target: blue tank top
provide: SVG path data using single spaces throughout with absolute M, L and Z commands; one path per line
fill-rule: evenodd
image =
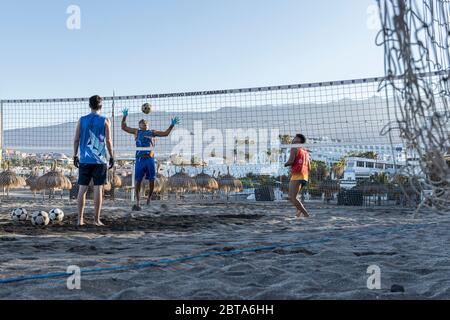
M 144 131 L 142 130 L 138 130 L 136 140 L 136 147 L 142 147 L 140 148 L 149 147 L 153 147 L 153 143 L 152 139 L 147 137 L 155 137 L 154 132 L 154 130 L 148 130 Z M 154 152 L 152 151 L 137 151 L 136 154 L 136 158 L 138 158 L 146 156 L 154 157 Z
M 91 164 L 107 164 L 106 154 L 105 129 L 106 117 L 93 113 L 80 118 L 80 163 Z

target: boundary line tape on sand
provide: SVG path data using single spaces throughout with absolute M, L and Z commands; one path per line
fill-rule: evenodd
M 335 240 L 351 239 L 359 235 L 382 235 L 391 232 L 419 229 L 436 223 L 428 223 L 426 224 L 410 224 L 387 228 L 381 231 L 375 232 L 365 232 L 365 230 L 361 230 L 347 235 L 334 237 L 325 237 L 314 240 L 304 240 L 296 243 L 280 244 L 253 248 L 229 250 L 227 251 L 206 252 L 196 255 L 187 256 L 171 259 L 165 259 L 154 261 L 143 262 L 143 263 L 118 266 L 103 267 L 86 269 L 81 269 L 81 274 L 89 274 L 113 271 L 118 271 L 134 269 L 140 269 L 154 266 L 179 263 L 191 260 L 206 258 L 213 256 L 235 255 L 245 253 L 265 251 L 271 251 L 278 249 L 293 247 L 298 247 L 315 244 L 321 244 Z M 68 277 L 73 275 L 72 273 L 64 272 L 53 273 L 30 275 L 12 278 L 0 279 L 0 285 L 36 280 Z M 368 227 L 368 228 L 372 229 L 374 227 Z

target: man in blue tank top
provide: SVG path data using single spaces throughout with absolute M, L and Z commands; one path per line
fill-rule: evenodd
M 84 225 L 84 214 L 86 194 L 89 185 L 93 180 L 94 188 L 94 207 L 95 211 L 94 224 L 101 227 L 103 224 L 100 219 L 103 199 L 103 186 L 106 182 L 107 176 L 107 150 L 110 156 L 109 163 L 111 169 L 114 165 L 113 150 L 111 135 L 111 127 L 110 120 L 100 114 L 102 106 L 102 98 L 98 96 L 92 96 L 89 101 L 91 113 L 85 116 L 81 117 L 77 125 L 74 141 L 74 165 L 79 169 L 78 186 L 79 184 L 78 205 L 78 226 Z
M 156 179 L 156 169 L 155 156 L 153 151 L 137 151 L 136 154 L 135 177 L 135 187 L 136 203 L 131 210 L 136 211 L 141 211 L 142 209 L 140 205 L 140 194 L 142 182 L 145 177 L 149 182 L 149 193 L 147 201 L 148 206 L 150 203 L 154 188 L 154 184 Z M 179 124 L 179 118 L 176 117 L 171 120 L 171 124 L 166 131 L 149 130 L 148 122 L 144 120 L 139 120 L 139 129 L 127 127 L 126 120 L 128 116 L 128 109 L 124 109 L 121 128 L 126 132 L 134 135 L 136 143 L 136 147 L 143 148 L 149 148 L 154 147 L 154 137 L 167 137 L 172 131 L 175 125 Z

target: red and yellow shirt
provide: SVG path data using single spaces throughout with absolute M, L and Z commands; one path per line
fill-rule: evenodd
M 310 162 L 309 154 L 307 150 L 303 148 L 298 148 L 296 157 L 292 166 L 292 175 L 291 180 L 302 180 L 309 181 L 309 160 Z

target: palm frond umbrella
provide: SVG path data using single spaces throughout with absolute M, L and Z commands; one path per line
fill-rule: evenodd
M 229 172 L 218 180 L 220 190 L 222 190 L 227 193 L 227 200 L 230 192 L 239 192 L 243 190 L 243 186 L 242 182 L 230 174 L 230 170 L 228 166 L 227 170 Z
M 153 192 L 156 194 L 160 194 L 164 192 L 167 186 L 168 178 L 166 177 L 162 174 L 161 166 L 158 162 L 157 169 L 157 173 Z
M 153 192 L 156 193 L 161 193 L 163 190 L 165 186 L 165 181 L 168 179 L 160 174 L 157 174 L 157 176 L 154 182 L 154 187 Z M 149 184 L 147 183 L 143 183 L 142 187 L 142 191 L 146 191 L 145 192 L 149 190 Z
M 197 187 L 196 183 L 194 179 L 184 172 L 183 168 L 181 171 L 171 176 L 168 181 L 168 186 L 171 192 L 175 192 L 176 194 L 183 193 L 190 191 L 196 191 Z
M 162 200 L 162 194 L 166 192 L 168 188 L 168 181 L 169 179 L 161 173 L 159 164 L 158 163 L 157 178 L 155 182 L 155 192 L 160 194 Z
M 9 197 L 9 190 L 12 189 L 22 188 L 22 187 L 26 186 L 26 182 L 24 178 L 21 177 L 9 169 L 9 163 L 7 163 L 7 169 L 1 173 L 0 174 L 0 188 L 4 188 L 3 189 L 5 195 L 5 189 L 8 197 Z
M 161 193 L 163 189 L 163 181 L 161 179 L 157 178 L 156 179 L 154 183 L 154 187 L 153 192 L 156 193 Z
M 196 175 L 194 179 L 195 179 L 198 189 L 202 194 L 202 198 L 204 192 L 210 192 L 214 193 L 215 191 L 219 190 L 219 184 L 217 180 L 212 176 L 209 175 L 204 172 L 204 168 L 203 166 L 202 171 L 202 172 Z
M 104 186 L 103 190 L 107 192 L 111 192 L 110 194 L 113 201 L 115 200 L 115 190 L 116 188 L 120 188 L 122 185 L 122 180 L 120 176 L 116 174 L 116 170 L 115 167 L 112 171 L 108 171 L 108 177 L 107 182 Z
M 215 191 L 219 189 L 219 184 L 217 180 L 213 177 L 205 173 L 203 168 L 201 173 L 195 176 L 195 179 L 198 189 L 202 191 L 203 192 L 211 192 Z
M 62 190 L 61 195 L 61 199 L 63 194 L 63 190 L 69 190 L 72 188 L 72 184 L 70 180 L 63 174 L 57 170 L 57 162 L 55 161 L 52 167 L 51 171 L 38 178 L 37 182 L 37 186 L 39 190 L 50 190 L 49 198 L 51 198 L 54 191 L 58 189 Z M 45 192 L 44 195 L 45 197 Z
M 120 188 L 122 185 L 122 180 L 120 176 L 116 174 L 115 169 L 114 169 L 112 173 L 110 175 L 110 182 L 112 187 L 115 188 Z
M 70 173 L 68 177 L 68 178 L 71 182 L 72 184 L 76 184 L 77 182 L 77 178 L 74 174 L 74 172 L 76 168 L 75 166 L 71 165 L 69 167 Z
M 36 196 L 36 192 L 39 191 L 38 184 L 37 186 L 38 174 L 38 168 L 36 167 L 34 167 L 31 172 L 30 176 L 26 179 L 26 185 L 29 186 L 31 193 L 32 191 L 35 198 Z
M 325 195 L 325 201 L 329 202 L 331 200 L 333 192 L 334 193 L 339 192 L 340 188 L 339 182 L 335 180 L 328 179 L 323 181 L 322 181 L 319 186 L 319 188 Z

